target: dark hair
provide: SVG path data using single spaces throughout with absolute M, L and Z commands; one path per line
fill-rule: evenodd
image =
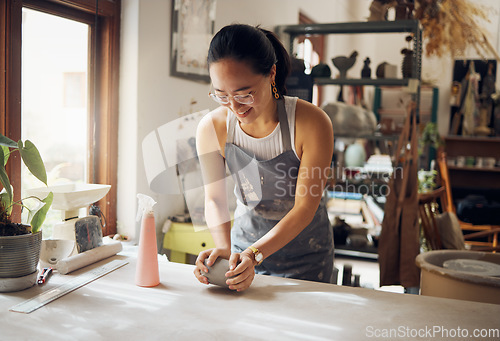
M 269 74 L 273 65 L 276 64 L 276 76 L 275 81 L 278 92 L 282 95 L 286 94 L 286 88 L 285 83 L 290 71 L 290 58 L 286 50 L 277 36 L 273 32 L 257 27 L 241 24 L 233 24 L 224 27 L 214 36 L 210 44 L 207 61 L 209 67 L 213 63 L 226 58 L 247 62 L 255 73 L 265 75 Z

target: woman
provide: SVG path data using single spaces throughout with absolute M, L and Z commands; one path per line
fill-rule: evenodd
M 333 151 L 333 133 L 331 120 L 320 108 L 300 99 L 282 96 L 286 93 L 285 83 L 290 67 L 290 58 L 280 41 L 272 32 L 247 25 L 230 25 L 221 29 L 214 37 L 209 47 L 208 64 L 213 88 L 210 96 L 222 105 L 203 118 L 197 130 L 197 145 L 205 186 L 205 216 L 217 248 L 201 252 L 196 261 L 195 275 L 200 282 L 208 284 L 208 279 L 200 274 L 200 270 L 207 272 L 204 261 L 210 266 L 219 257 L 229 259 L 230 269 L 226 274 L 228 287 L 239 292 L 251 286 L 255 273 L 326 282 L 330 282 L 333 270 L 333 238 L 322 195 L 329 174 Z M 225 163 L 235 180 L 237 202 L 232 229 L 225 191 Z

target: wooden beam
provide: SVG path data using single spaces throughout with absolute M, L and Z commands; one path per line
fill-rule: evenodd
M 0 46 L 1 59 L 0 63 L 2 74 L 0 85 L 0 121 L 1 133 L 17 142 L 21 137 L 21 34 L 22 12 L 22 0 L 11 0 L 9 1 L 3 1 L 0 6 L 0 27 L 1 31 Z M 9 175 L 9 178 L 14 190 L 14 200 L 18 202 L 21 198 L 21 166 L 19 153 L 13 153 L 10 158 L 6 168 Z M 13 210 L 12 217 L 13 221 L 20 221 L 21 211 L 20 206 L 15 206 Z

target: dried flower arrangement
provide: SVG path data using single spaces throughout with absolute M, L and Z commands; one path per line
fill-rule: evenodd
M 423 35 L 426 40 L 424 49 L 427 56 L 434 55 L 440 57 L 449 53 L 454 57 L 463 56 L 468 47 L 472 47 L 480 56 L 484 57 L 488 54 L 493 54 L 496 59 L 500 61 L 500 57 L 488 39 L 487 33 L 478 22 L 483 21 L 489 22 L 486 9 L 482 6 L 468 0 L 417 0 L 415 8 L 415 18 L 419 20 L 424 28 Z

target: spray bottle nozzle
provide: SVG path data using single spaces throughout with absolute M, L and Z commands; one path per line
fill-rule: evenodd
M 137 194 L 138 202 L 138 210 L 136 220 L 139 222 L 143 214 L 153 212 L 153 207 L 156 203 L 156 201 L 152 198 L 146 195 L 142 194 L 138 193 L 140 194 Z

